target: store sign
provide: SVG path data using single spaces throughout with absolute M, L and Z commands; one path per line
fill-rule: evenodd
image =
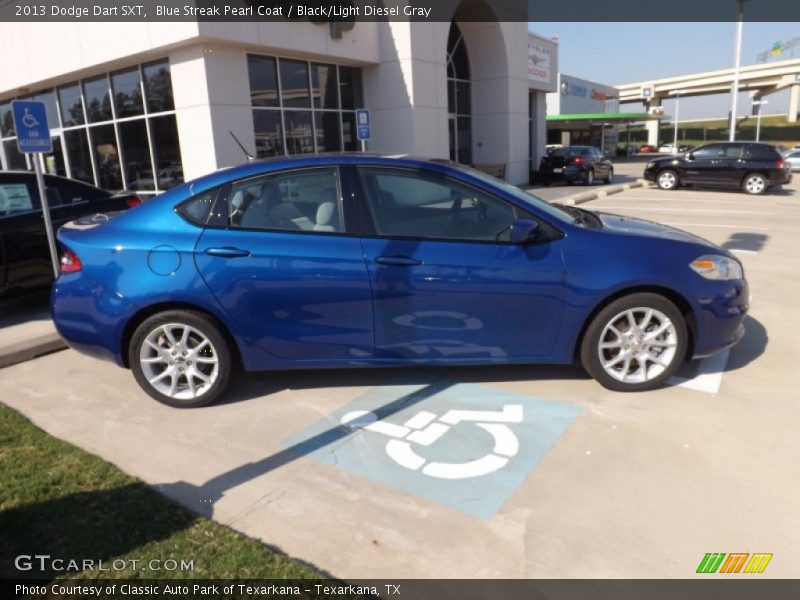
M 528 76 L 529 80 L 543 83 L 550 83 L 551 77 L 551 49 L 532 40 L 528 41 Z
M 608 99 L 608 95 L 604 92 L 598 90 L 592 89 L 591 92 L 591 98 L 594 100 L 604 101 Z
M 561 86 L 561 93 L 564 97 L 569 95 L 587 98 L 588 92 L 587 87 L 580 85 L 562 79 Z

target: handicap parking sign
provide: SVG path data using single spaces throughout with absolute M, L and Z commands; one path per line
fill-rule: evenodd
M 580 411 L 576 406 L 484 386 L 441 380 L 428 384 L 408 383 L 398 380 L 396 385 L 378 386 L 284 442 L 285 447 L 349 472 L 441 504 L 487 519 L 494 515 L 523 482 L 566 430 Z
M 23 153 L 52 153 L 52 144 L 47 119 L 45 104 L 41 102 L 31 101 L 12 101 L 12 108 L 17 139 L 18 150 Z

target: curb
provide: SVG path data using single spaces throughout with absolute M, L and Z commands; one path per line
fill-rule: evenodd
M 637 180 L 636 182 L 613 186 L 595 191 L 581 193 L 564 198 L 555 199 L 552 201 L 568 205 L 574 205 L 581 204 L 634 188 L 639 188 L 646 187 L 647 182 L 644 180 Z
M 57 333 L 53 332 L 42 335 L 20 342 L 6 346 L 0 347 L 0 368 L 4 368 L 16 364 L 27 361 L 42 355 L 62 350 L 67 348 L 66 344 Z

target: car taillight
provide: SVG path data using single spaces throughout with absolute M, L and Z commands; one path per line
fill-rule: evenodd
M 776 168 L 779 169 L 783 169 L 784 167 L 784 160 L 780 159 L 776 161 Z
M 65 247 L 61 253 L 60 262 L 60 269 L 62 273 L 70 273 L 80 271 L 82 268 L 82 264 L 79 258 L 75 253 Z
M 140 197 L 135 195 L 125 200 L 125 203 L 129 209 L 130 208 L 142 204 L 142 200 Z
M 573 159 L 573 163 L 577 165 L 581 165 L 584 164 L 584 158 L 582 157 L 576 157 Z

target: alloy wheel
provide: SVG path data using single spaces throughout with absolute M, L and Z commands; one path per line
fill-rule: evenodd
M 766 184 L 764 178 L 760 175 L 750 175 L 745 181 L 745 188 L 748 193 L 753 194 L 759 194 L 763 192 L 766 188 Z
M 140 366 L 145 378 L 156 391 L 175 400 L 193 400 L 205 394 L 213 385 L 219 375 L 219 359 L 217 351 L 208 337 L 198 329 L 182 323 L 166 323 L 155 328 L 147 335 L 142 344 L 139 359 Z
M 670 171 L 666 171 L 658 175 L 658 184 L 660 188 L 666 190 L 670 190 L 676 187 L 677 183 L 677 179 L 674 173 Z
M 676 358 L 678 339 L 677 329 L 668 316 L 659 310 L 647 307 L 637 307 L 622 311 L 607 322 L 600 337 L 597 350 L 602 367 L 607 374 L 618 381 L 625 383 L 643 383 L 656 378 L 668 368 Z

